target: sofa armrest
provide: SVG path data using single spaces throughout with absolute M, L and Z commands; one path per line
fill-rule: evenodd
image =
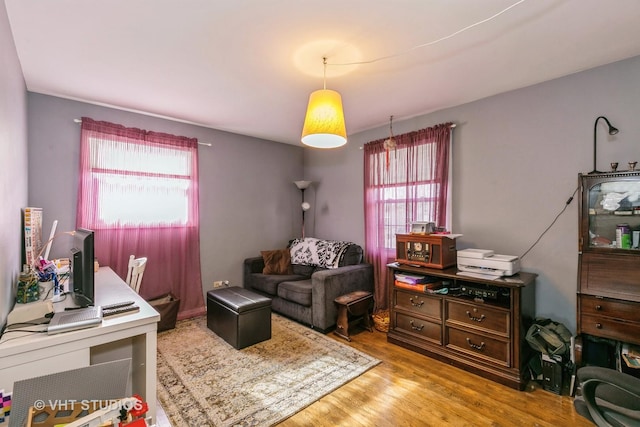
M 311 277 L 312 283 L 312 308 L 313 326 L 325 331 L 336 324 L 337 308 L 334 300 L 338 297 L 354 291 L 361 290 L 368 291 L 373 293 L 373 267 L 371 264 L 361 263 L 363 264 L 352 265 L 341 267 L 334 269 L 323 270 L 314 272 Z

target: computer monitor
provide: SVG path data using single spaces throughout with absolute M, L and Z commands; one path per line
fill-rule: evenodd
M 70 290 L 75 303 L 80 307 L 84 307 L 94 305 L 94 232 L 91 230 L 80 228 L 74 232 L 74 246 L 71 250 L 71 263 Z

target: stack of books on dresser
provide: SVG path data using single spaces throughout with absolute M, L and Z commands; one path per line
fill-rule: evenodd
M 396 272 L 395 275 L 395 286 L 420 292 L 427 293 L 432 293 L 441 288 L 443 283 L 437 278 L 421 275 Z

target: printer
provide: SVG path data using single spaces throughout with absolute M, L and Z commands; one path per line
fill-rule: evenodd
M 503 255 L 495 254 L 493 250 L 475 249 L 457 250 L 457 266 L 458 270 L 465 272 L 481 274 L 494 277 L 510 276 L 520 272 L 520 262 L 518 256 Z

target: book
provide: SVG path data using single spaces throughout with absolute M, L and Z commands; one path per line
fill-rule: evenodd
M 430 283 L 438 280 L 432 277 L 420 275 L 416 275 L 405 273 L 395 273 L 395 280 L 400 282 L 412 284 Z
M 424 284 L 412 284 L 396 280 L 395 282 L 395 286 L 405 289 L 409 289 L 418 292 L 427 293 L 431 293 L 436 290 L 440 289 L 442 286 L 441 282 L 430 283 Z
M 630 345 L 626 343 L 624 343 L 620 352 L 622 359 L 625 363 L 627 367 L 634 369 L 640 369 L 640 348 L 635 346 Z
M 30 266 L 35 265 L 39 254 L 42 249 L 42 208 L 32 207 L 25 207 L 23 210 L 24 238 L 25 252 L 24 263 Z
M 622 357 L 627 367 L 635 369 L 640 369 L 640 358 L 628 354 L 622 353 Z

